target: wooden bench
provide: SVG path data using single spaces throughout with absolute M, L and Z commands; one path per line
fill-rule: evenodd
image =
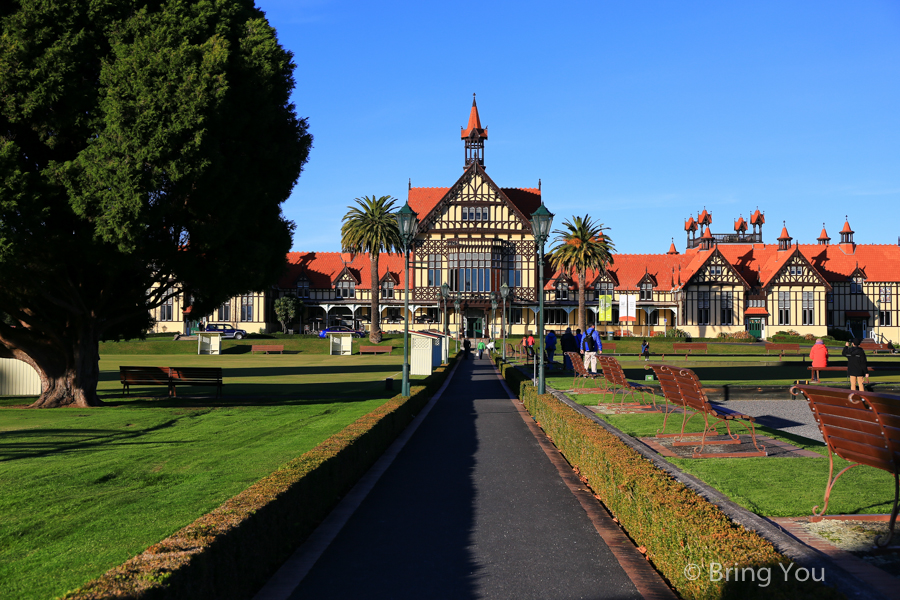
M 616 352 L 616 342 L 610 342 L 602 341 L 602 353 L 607 353 L 611 354 Z
M 689 342 L 681 343 L 675 342 L 673 345 L 673 353 L 686 352 L 685 359 L 689 357 L 692 352 L 702 350 L 708 355 L 708 345 L 705 343 L 697 343 Z M 661 360 L 665 360 L 665 355 L 664 352 L 661 356 Z
M 220 396 L 223 384 L 222 379 L 222 369 L 218 367 L 169 367 L 170 393 L 171 396 L 176 396 L 176 385 L 204 386 L 211 386 L 216 387 L 216 398 Z
M 131 366 L 120 366 L 120 380 L 123 386 L 123 390 L 127 396 L 131 385 L 142 386 L 153 386 L 162 385 L 170 387 L 169 376 L 169 367 Z M 169 393 L 171 396 L 171 387 Z
M 785 352 L 790 352 L 799 353 L 800 347 L 798 343 L 774 343 L 766 342 L 765 347 L 767 356 L 772 351 L 779 351 L 779 358 L 783 357 Z
M 864 465 L 883 470 L 893 475 L 895 482 L 894 505 L 891 513 L 888 536 L 879 537 L 875 542 L 880 546 L 886 546 L 892 538 L 898 511 L 898 494 L 900 463 L 900 396 L 871 392 L 863 392 L 815 386 L 798 385 L 791 388 L 791 394 L 801 393 L 808 401 L 829 450 L 829 473 L 822 510 L 818 512 L 818 506 L 813 507 L 813 521 L 822 519 L 827 509 L 831 491 L 838 478 L 853 467 Z M 834 476 L 834 454 L 852 463 Z
M 393 346 L 359 346 L 359 354 L 369 353 L 378 354 L 387 353 L 391 353 L 393 349 Z
M 807 368 L 812 372 L 812 378 L 815 380 L 820 378 L 819 372 L 846 372 L 848 368 L 847 366 L 837 366 L 815 367 L 811 366 Z M 876 365 L 867 367 L 869 372 L 877 372 L 881 371 L 888 372 L 893 372 L 900 371 L 900 363 L 895 366 L 890 366 Z
M 859 347 L 865 351 L 870 352 L 876 354 L 880 351 L 885 351 L 889 353 L 893 350 L 888 344 L 872 342 L 862 342 Z
M 613 402 L 615 402 L 615 395 L 617 391 L 622 390 L 622 404 L 625 405 L 625 396 L 630 393 L 632 400 L 632 404 L 639 405 L 643 403 L 645 399 L 644 393 L 650 390 L 654 409 L 656 408 L 655 396 L 652 395 L 653 389 L 649 386 L 628 381 L 620 364 L 615 358 L 605 355 L 598 355 L 598 363 L 602 366 L 603 375 L 608 384 L 612 385 Z M 640 403 L 635 402 L 634 392 L 641 392 L 642 396 Z
M 766 450 L 759 446 L 755 437 L 755 419 L 748 415 L 709 402 L 700 381 L 692 370 L 668 365 L 652 364 L 645 367 L 653 370 L 657 378 L 661 383 L 661 388 L 668 404 L 682 408 L 684 413 L 680 432 L 676 434 L 665 434 L 664 428 L 657 433 L 657 437 L 675 437 L 674 446 L 695 446 L 692 458 L 706 458 L 759 457 L 766 456 Z M 723 445 L 740 444 L 739 435 L 732 433 L 731 422 L 742 425 L 750 434 L 755 451 L 726 453 L 704 451 L 706 445 Z M 704 423 L 702 433 L 685 433 L 685 426 L 696 415 L 702 415 Z M 717 426 L 721 424 L 726 427 L 727 434 L 725 440 L 710 440 L 709 436 L 718 436 Z M 700 435 L 699 447 L 695 440 L 687 441 L 683 438 Z
M 258 351 L 267 353 L 274 352 L 283 353 L 284 349 L 284 345 L 251 345 L 251 353 L 254 353 Z
M 579 352 L 565 352 L 564 354 L 569 358 L 573 366 L 574 373 L 573 384 L 573 391 L 579 393 L 578 383 L 582 382 L 581 392 L 591 389 L 600 392 L 604 392 L 607 387 L 605 378 L 603 378 L 602 373 L 592 373 L 587 370 Z M 604 387 L 602 391 L 599 387 L 593 388 L 589 388 L 585 387 L 588 382 L 597 380 L 604 381 Z
M 550 361 L 546 351 L 544 351 L 544 362 L 545 366 L 549 369 L 553 369 L 557 367 L 561 369 L 564 368 L 562 364 L 554 361 Z M 525 346 L 526 364 L 531 364 L 527 361 L 536 361 L 536 355 L 533 346 Z
M 520 346 L 515 346 L 510 343 L 506 343 L 506 353 L 507 359 L 520 359 L 519 350 Z

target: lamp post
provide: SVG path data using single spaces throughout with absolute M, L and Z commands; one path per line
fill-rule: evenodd
M 495 319 L 495 315 L 498 305 L 497 298 L 498 294 L 491 294 L 491 307 L 492 311 L 491 316 L 490 334 L 490 338 L 492 341 L 494 336 L 493 327 L 493 323 Z
M 447 309 L 447 304 L 449 297 L 449 285 L 445 282 L 440 286 L 440 290 L 441 296 L 443 300 L 443 332 L 446 337 L 448 334 Z
M 503 283 L 500 289 L 500 293 L 502 301 L 502 305 L 501 309 L 502 313 L 501 320 L 501 332 L 503 340 L 502 343 L 502 357 L 505 362 L 506 358 L 506 301 L 509 295 L 510 288 L 507 283 Z
M 409 366 L 409 292 L 410 288 L 409 267 L 409 252 L 415 238 L 418 223 L 417 214 L 412 209 L 407 202 L 398 212 L 396 216 L 401 244 L 404 253 L 405 263 L 404 332 L 404 353 L 401 396 L 410 397 Z
M 539 349 L 538 394 L 545 394 L 544 353 L 544 340 L 543 291 L 544 283 L 543 272 L 544 246 L 549 236 L 553 215 L 546 208 L 543 203 L 532 215 L 531 222 L 532 230 L 537 246 L 539 259 L 538 266 L 539 283 L 538 287 L 539 307 L 538 329 L 539 335 Z
M 458 353 L 459 349 L 459 342 L 461 322 L 460 311 L 460 303 L 459 294 L 458 292 L 454 300 L 454 307 L 457 320 L 456 352 Z

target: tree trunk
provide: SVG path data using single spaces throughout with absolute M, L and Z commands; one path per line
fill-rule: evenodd
M 99 379 L 99 334 L 92 327 L 85 327 L 67 348 L 62 349 L 57 347 L 47 348 L 32 352 L 20 358 L 36 369 L 41 381 L 41 396 L 29 407 L 38 408 L 80 407 L 85 408 L 104 405 L 97 395 L 97 387 Z
M 586 324 L 586 311 L 585 307 L 586 287 L 585 279 L 586 273 L 586 269 L 582 269 L 577 272 L 578 280 L 578 304 L 577 315 L 578 328 L 585 332 L 587 331 Z
M 375 252 L 370 253 L 371 275 L 371 293 L 370 316 L 370 332 L 369 336 L 370 342 L 377 344 L 382 341 L 382 334 L 380 326 L 380 317 L 379 296 L 380 290 L 378 272 L 379 254 Z

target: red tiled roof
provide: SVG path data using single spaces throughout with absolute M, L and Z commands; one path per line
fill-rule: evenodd
M 769 314 L 766 308 L 762 307 L 750 307 L 745 310 L 744 314 L 751 316 L 768 316 Z
M 487 130 L 482 128 L 476 102 L 473 94 L 473 102 L 467 127 L 461 131 L 461 139 L 467 138 L 472 132 L 474 130 L 478 138 L 486 139 L 488 138 L 488 134 Z
M 371 289 L 371 265 L 368 253 L 356 254 L 350 262 L 346 263 L 342 260 L 342 253 L 332 252 L 292 252 L 287 255 L 288 271 L 279 281 L 279 287 L 286 289 L 296 288 L 297 279 L 302 275 L 309 277 L 311 289 L 327 289 L 332 287 L 334 279 L 341 273 L 346 266 L 358 283 L 357 289 Z M 379 281 L 389 271 L 399 283 L 395 289 L 405 289 L 404 270 L 404 259 L 402 253 L 380 253 L 379 258 Z
M 701 214 L 697 218 L 698 223 L 705 225 L 711 224 L 712 220 L 711 213 L 708 213 L 705 207 Z
M 673 240 L 667 253 L 668 254 L 678 254 L 678 252 L 674 244 Z
M 818 240 L 830 240 L 830 236 L 829 238 L 823 223 L 823 228 L 819 237 Z
M 431 212 L 451 188 L 420 188 L 414 187 L 409 189 L 408 201 L 411 207 L 421 219 Z M 528 218 L 541 205 L 541 190 L 534 188 L 501 188 L 503 192 L 516 207 Z
M 782 230 L 781 235 L 776 239 L 781 240 L 791 239 L 786 228 L 786 226 L 784 226 Z
M 709 228 L 705 229 L 702 235 L 701 234 L 701 239 L 712 239 L 712 235 Z
M 748 227 L 746 221 L 741 217 L 739 217 L 739 220 L 734 223 L 734 230 L 737 232 L 746 231 Z
M 750 221 L 751 225 L 757 225 L 764 224 L 765 222 L 764 214 L 757 209 L 751 216 Z
M 853 233 L 855 232 L 851 229 L 848 221 L 845 221 L 843 228 L 840 233 Z
M 697 225 L 692 216 L 685 223 L 684 227 L 685 231 L 696 231 L 697 227 Z

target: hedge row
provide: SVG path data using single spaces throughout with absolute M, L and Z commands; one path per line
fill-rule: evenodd
M 456 359 L 451 357 L 450 364 L 439 367 L 420 385 L 411 387 L 411 397 L 396 396 L 377 409 L 362 417 L 319 445 L 164 540 L 148 548 L 142 553 L 64 597 L 81 600 L 116 597 L 150 599 L 234 599 L 251 597 L 316 527 L 422 409 L 443 383 Z
M 682 597 L 693 599 L 731 598 L 815 598 L 819 600 L 842 597 L 837 591 L 811 581 L 801 583 L 792 578 L 785 579 L 781 565 L 789 566 L 791 561 L 776 551 L 772 544 L 755 533 L 735 523 L 717 507 L 658 468 L 605 429 L 550 394 L 539 395 L 529 377 L 499 360 L 498 366 L 512 390 L 516 391 L 529 412 L 581 477 L 616 518 L 637 546 L 646 549 L 646 556 Z M 763 588 L 744 571 L 742 581 L 714 580 L 709 571 L 711 564 L 752 569 L 756 574 L 760 568 L 769 570 L 772 582 Z M 684 573 L 689 564 L 701 566 L 701 576 L 691 581 Z

